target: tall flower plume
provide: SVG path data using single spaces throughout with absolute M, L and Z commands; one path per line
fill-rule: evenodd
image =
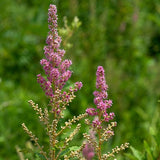
M 49 9 L 48 10 L 48 24 L 49 32 L 46 40 L 46 44 L 48 44 L 44 47 L 44 51 L 45 59 L 40 60 L 40 64 L 42 65 L 45 72 L 46 76 L 44 77 L 40 74 L 37 75 L 37 80 L 40 85 L 44 91 L 47 97 L 51 98 L 51 102 L 54 102 L 52 101 L 55 97 L 55 92 L 56 94 L 58 89 L 59 91 L 59 97 L 63 98 L 63 100 L 70 101 L 70 94 L 73 95 L 73 93 L 82 87 L 82 83 L 80 82 L 76 82 L 74 87 L 69 89 L 69 93 L 62 93 L 64 86 L 73 73 L 68 68 L 72 65 L 72 61 L 67 59 L 63 60 L 63 57 L 65 53 L 65 50 L 61 49 L 60 48 L 61 42 L 61 38 L 58 34 L 57 27 L 58 27 L 57 22 L 58 17 L 57 16 L 57 9 L 55 5 L 50 5 Z M 56 111 L 59 110 L 57 105 L 56 110 Z M 66 97 L 63 96 L 65 95 Z
M 94 108 L 88 108 L 87 107 L 86 112 L 88 115 L 93 117 L 93 120 L 91 121 L 88 119 L 86 119 L 86 124 L 88 124 L 93 131 L 95 131 L 97 139 L 95 138 L 93 139 L 91 134 L 87 135 L 89 134 L 84 133 L 83 135 L 87 140 L 87 142 L 83 151 L 84 156 L 87 157 L 87 160 L 91 160 L 92 159 L 94 155 L 93 153 L 95 152 L 99 160 L 107 159 L 110 157 L 114 157 L 116 152 L 117 153 L 126 148 L 128 148 L 128 143 L 123 144 L 119 147 L 114 148 L 111 153 L 109 152 L 106 154 L 102 154 L 102 152 L 103 142 L 108 141 L 109 138 L 114 135 L 113 127 L 115 127 L 117 126 L 117 122 L 111 122 L 110 124 L 106 125 L 106 123 L 113 119 L 115 115 L 113 112 L 108 113 L 108 107 L 109 109 L 112 105 L 112 101 L 108 99 L 107 100 L 108 96 L 107 92 L 108 86 L 106 83 L 104 70 L 102 66 L 98 66 L 96 74 L 96 86 L 97 90 L 93 92 L 94 98 L 94 104 L 97 106 Z M 92 152 L 90 152 L 91 148 L 92 150 Z M 90 155 L 92 153 L 92 158 Z M 87 149 L 90 148 L 90 150 Z M 88 145 L 89 143 L 89 147 Z
M 114 114 L 113 112 L 109 113 L 107 113 L 107 109 L 111 107 L 112 105 L 112 100 L 107 100 L 108 96 L 107 92 L 108 86 L 106 83 L 104 70 L 102 66 L 98 66 L 96 74 L 96 86 L 97 90 L 93 92 L 94 96 L 94 103 L 96 106 L 96 108 L 87 108 L 86 112 L 91 116 L 97 116 L 97 118 L 92 121 L 92 125 L 97 127 L 101 128 L 101 123 L 104 121 L 108 122 L 108 121 L 113 119 L 115 115 Z

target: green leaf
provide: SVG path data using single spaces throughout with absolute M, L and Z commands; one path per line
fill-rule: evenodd
M 139 160 L 143 160 L 144 159 L 144 155 L 139 151 L 134 148 L 135 147 L 130 146 L 131 149 L 134 156 Z
M 46 158 L 44 157 L 45 156 L 39 153 L 35 153 L 38 158 L 40 158 L 40 160 L 46 160 Z
M 150 148 L 147 142 L 144 140 L 144 146 L 147 153 L 147 157 L 149 160 L 153 160 L 153 156 L 152 156 Z
M 71 152 L 72 151 L 75 151 L 79 149 L 81 147 L 75 146 L 73 146 L 69 148 Z
M 61 157 L 66 154 L 71 150 L 69 148 L 65 150 L 60 153 L 60 157 Z
M 125 157 L 126 157 L 131 160 L 137 160 L 137 158 L 134 158 L 136 157 L 129 153 L 124 153 Z
M 73 147 L 70 147 L 67 149 L 61 152 L 60 157 L 61 157 L 65 154 L 66 154 L 71 151 L 75 151 L 79 149 L 81 147 L 75 146 L 71 146 Z

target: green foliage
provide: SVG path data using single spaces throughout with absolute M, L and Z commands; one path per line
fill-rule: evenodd
M 71 146 L 73 147 L 70 147 L 63 151 L 60 155 L 61 158 L 63 158 L 65 154 L 70 152 L 71 151 L 75 151 L 79 149 L 81 147 L 75 146 Z
M 146 159 L 155 159 L 159 157 L 160 143 L 160 139 L 158 135 L 160 129 L 158 117 L 159 113 L 157 101 L 160 96 L 160 87 L 159 83 L 160 79 L 160 51 L 159 47 L 160 39 L 159 22 L 160 4 L 159 0 L 132 1 L 124 0 L 112 1 L 98 0 L 82 1 L 74 0 L 64 1 L 56 0 L 52 2 L 58 6 L 59 26 L 63 41 L 63 46 L 67 51 L 67 58 L 72 59 L 74 73 L 72 77 L 73 82 L 82 80 L 84 85 L 80 93 L 78 93 L 77 97 L 70 106 L 67 112 L 67 117 L 74 114 L 83 113 L 88 106 L 92 106 L 93 102 L 93 97 L 92 92 L 94 91 L 96 66 L 103 65 L 106 71 L 107 81 L 109 87 L 109 98 L 113 100 L 113 106 L 116 116 L 118 124 L 117 130 L 115 132 L 119 134 L 113 138 L 105 148 L 109 150 L 114 146 L 126 141 L 131 143 L 132 148 L 128 154 L 128 159 L 135 159 L 140 154 L 144 154 Z M 19 0 L 15 1 L 5 0 L 0 0 L 0 17 L 1 21 L 0 26 L 0 120 L 0 160 L 15 159 L 19 159 L 15 148 L 16 144 L 22 148 L 28 139 L 20 127 L 22 122 L 30 124 L 29 128 L 45 143 L 47 140 L 42 128 L 37 125 L 38 121 L 34 115 L 34 113 L 27 103 L 28 100 L 32 99 L 43 106 L 47 104 L 45 97 L 36 81 L 36 74 L 40 73 L 41 69 L 39 61 L 43 56 L 43 48 L 45 41 L 47 31 L 47 11 L 50 1 L 34 0 Z M 72 24 L 75 16 L 80 20 L 76 23 Z M 62 22 L 64 16 L 68 17 Z M 82 127 L 82 132 L 86 129 Z M 119 156 L 118 159 L 124 159 Z M 78 140 L 81 141 L 81 136 Z
M 137 160 L 141 160 L 144 159 L 144 155 L 140 152 L 131 146 L 131 149 L 133 153 L 133 155 Z
M 159 159 L 160 157 L 160 139 L 159 135 L 160 129 L 160 118 L 159 120 L 160 113 L 160 109 L 158 108 L 157 108 L 154 114 L 154 116 L 151 121 L 151 122 L 146 124 L 146 128 L 150 130 L 146 130 L 147 133 L 148 131 L 147 137 L 148 138 L 143 141 L 142 145 L 143 150 L 136 149 L 135 147 L 130 147 L 133 154 L 129 153 L 126 154 L 127 157 L 131 160 L 135 157 L 139 160 L 150 160 Z

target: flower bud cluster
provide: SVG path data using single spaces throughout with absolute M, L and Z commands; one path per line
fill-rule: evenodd
M 114 153 L 116 153 L 128 147 L 126 145 L 125 148 L 122 144 L 120 148 L 118 148 L 118 147 L 112 150 L 112 153 L 108 152 L 108 154 L 102 154 L 102 147 L 104 142 L 108 141 L 109 138 L 114 135 L 113 127 L 115 127 L 117 126 L 117 122 L 110 122 L 112 123 L 107 125 L 109 126 L 107 128 L 106 123 L 113 119 L 115 115 L 113 112 L 108 113 L 107 111 L 112 105 L 112 100 L 107 100 L 108 96 L 107 92 L 108 86 L 106 83 L 105 77 L 104 70 L 102 66 L 98 66 L 96 74 L 96 86 L 97 90 L 93 92 L 94 98 L 94 103 L 96 106 L 96 108 L 88 108 L 87 107 L 86 112 L 89 116 L 93 117 L 93 120 L 91 121 L 88 119 L 85 120 L 86 124 L 90 126 L 96 135 L 96 137 L 92 138 L 93 137 L 91 133 L 90 134 L 84 133 L 83 135 L 85 139 L 86 137 L 87 142 L 84 149 L 83 150 L 83 154 L 87 160 L 89 160 L 93 158 L 95 154 L 100 160 L 104 159 L 108 159 L 110 157 L 114 156 Z M 105 126 L 104 124 L 105 122 Z
M 86 109 L 86 113 L 91 116 L 97 116 L 97 118 L 92 121 L 92 126 L 98 128 L 96 129 L 101 129 L 102 127 L 102 123 L 103 121 L 108 122 L 108 121 L 113 119 L 115 115 L 113 112 L 109 113 L 107 113 L 107 109 L 111 107 L 112 105 L 112 100 L 107 100 L 108 96 L 107 92 L 108 86 L 106 83 L 105 77 L 104 70 L 102 66 L 98 66 L 96 74 L 96 85 L 97 91 L 94 91 L 93 94 L 95 98 L 94 99 L 94 103 L 96 106 L 96 108 L 88 108 Z
M 40 74 L 37 75 L 37 80 L 40 85 L 44 91 L 47 97 L 49 97 L 51 101 L 51 104 L 55 99 L 55 95 L 57 98 L 57 90 L 60 92 L 58 93 L 59 99 L 60 100 L 56 99 L 58 102 L 62 101 L 67 103 L 71 101 L 72 100 L 74 96 L 73 95 L 76 91 L 80 90 L 82 86 L 82 82 L 76 82 L 74 86 L 74 88 L 70 88 L 69 94 L 64 91 L 62 93 L 62 88 L 63 90 L 64 86 L 73 73 L 68 68 L 72 65 L 72 61 L 67 59 L 63 60 L 63 55 L 64 57 L 65 51 L 61 49 L 60 50 L 61 38 L 58 34 L 57 27 L 57 10 L 55 5 L 50 5 L 49 9 L 48 10 L 48 20 L 49 26 L 48 24 L 49 31 L 48 36 L 46 40 L 47 45 L 44 47 L 44 51 L 45 59 L 41 59 L 40 64 L 42 65 L 46 75 L 46 78 L 44 77 Z M 62 106 L 65 103 L 61 104 L 60 104 L 52 105 L 53 109 L 56 113 L 56 114 L 60 114 L 61 110 L 60 109 L 60 105 Z
M 40 62 L 41 66 L 42 65 L 46 75 L 47 75 L 47 80 L 40 74 L 37 75 L 37 79 L 43 89 L 48 97 L 53 97 L 54 95 L 54 90 L 58 89 L 62 90 L 65 84 L 71 76 L 72 75 L 72 71 L 69 70 L 69 68 L 72 64 L 72 61 L 67 59 L 63 60 L 63 55 L 64 57 L 65 51 L 61 49 L 60 50 L 61 38 L 58 34 L 57 27 L 57 10 L 55 5 L 50 5 L 48 12 L 48 21 L 49 25 L 48 26 L 50 30 L 46 41 L 47 45 L 44 47 L 44 51 L 45 59 L 42 59 Z M 80 89 L 82 87 L 82 83 L 80 82 L 79 84 L 77 81 L 76 85 L 78 85 L 78 89 Z

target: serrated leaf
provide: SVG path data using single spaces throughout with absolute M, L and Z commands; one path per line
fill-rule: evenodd
M 144 146 L 147 153 L 147 157 L 149 160 L 153 160 L 153 156 L 152 156 L 150 148 L 147 142 L 144 140 Z
M 143 160 L 144 156 L 141 152 L 135 149 L 134 147 L 130 146 L 130 150 L 131 149 L 134 156 L 139 160 Z

